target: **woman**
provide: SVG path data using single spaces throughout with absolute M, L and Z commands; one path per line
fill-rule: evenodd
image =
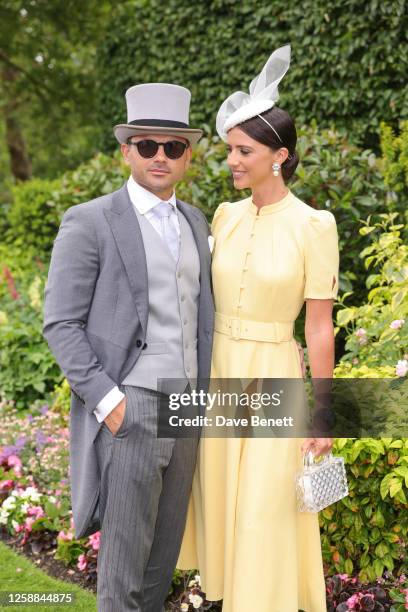
M 338 253 L 336 223 L 331 212 L 315 210 L 298 199 L 286 186 L 298 163 L 295 126 L 289 114 L 273 105 L 278 97 L 277 86 L 289 66 L 290 46 L 276 50 L 257 79 L 252 82 L 249 96 L 240 92 L 229 97 L 220 108 L 217 119 L 218 133 L 227 141 L 229 165 L 236 189 L 251 188 L 252 196 L 239 202 L 221 204 L 215 213 L 212 228 L 215 244 L 213 255 L 213 280 L 216 314 L 212 369 L 212 378 L 298 378 L 302 376 L 300 358 L 293 335 L 293 324 L 306 300 L 305 332 L 312 378 L 331 378 L 334 364 L 334 343 L 332 308 L 338 285 Z M 297 512 L 294 475 L 302 466 L 302 454 L 310 449 L 316 457 L 329 451 L 333 440 L 325 438 L 296 439 L 204 438 L 201 443 L 190 511 L 179 567 L 199 567 L 204 590 L 209 600 L 223 599 L 223 612 L 326 612 L 325 591 L 318 520 L 317 514 L 304 514 Z

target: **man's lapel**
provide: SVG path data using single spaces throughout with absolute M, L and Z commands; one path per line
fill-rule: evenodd
M 126 271 L 142 327 L 146 332 L 148 315 L 148 276 L 145 250 L 141 230 L 125 184 L 122 188 L 114 193 L 112 197 L 112 205 L 103 211 L 110 226 L 119 252 Z M 197 246 L 200 262 L 201 293 L 200 302 L 203 303 L 207 296 L 211 297 L 211 283 L 210 278 L 211 256 L 208 244 L 208 232 L 200 213 L 180 200 L 177 200 L 177 206 L 186 218 L 191 228 Z
M 146 331 L 148 314 L 148 280 L 146 258 L 143 240 L 138 220 L 130 200 L 126 184 L 122 188 L 114 193 L 111 208 L 104 211 L 107 220 L 110 225 L 122 260 L 128 277 L 134 300 L 135 300 L 140 322 L 145 332 Z
M 211 265 L 211 255 L 208 242 L 208 236 L 209 234 L 206 226 L 203 221 L 201 213 L 190 206 L 179 200 L 177 200 L 177 206 L 186 218 L 191 228 L 195 240 L 199 255 L 201 272 L 209 270 Z

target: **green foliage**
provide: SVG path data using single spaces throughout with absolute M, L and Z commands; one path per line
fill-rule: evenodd
M 52 411 L 64 415 L 69 414 L 70 405 L 71 397 L 71 390 L 68 382 L 66 378 L 58 385 L 57 385 L 53 391 L 53 398 L 51 407 Z
M 210 222 L 218 205 L 224 201 L 230 201 L 248 196 L 249 192 L 238 192 L 234 189 L 231 177 L 231 172 L 227 164 L 225 144 L 217 138 L 212 139 L 208 133 L 193 150 L 192 163 L 183 180 L 177 186 L 177 195 L 180 199 L 199 207 L 205 214 Z
M 6 398 L 15 400 L 17 408 L 22 408 L 37 398 L 42 397 L 53 389 L 56 383 L 62 379 L 62 375 L 42 335 L 42 299 L 45 277 L 34 276 L 27 287 L 27 278 L 18 285 L 19 289 L 18 296 L 8 292 L 10 285 L 0 286 L 2 309 L 0 313 L 0 396 Z M 25 292 L 21 291 L 20 287 L 25 287 Z M 9 280 L 14 278 L 10 272 Z
M 94 76 L 95 44 L 102 38 L 108 19 L 109 1 L 95 0 L 79 3 L 75 0 L 38 0 L 29 3 L 22 0 L 2 0 L 0 7 L 0 70 L 1 122 L 11 121 L 26 147 L 32 162 L 35 175 L 54 176 L 67 168 L 73 168 L 97 149 L 98 120 L 95 111 L 95 99 L 96 83 Z M 5 144 L 0 154 L 1 160 L 7 148 Z M 19 143 L 13 142 L 16 149 L 20 148 Z
M 335 214 L 338 226 L 341 256 L 340 288 L 344 291 L 354 290 L 354 300 L 360 303 L 366 295 L 366 288 L 362 280 L 365 274 L 363 263 L 357 256 L 368 241 L 356 231 L 360 219 L 370 213 L 382 212 L 385 208 L 402 211 L 402 202 L 389 196 L 381 172 L 381 163 L 373 153 L 349 144 L 339 133 L 329 130 L 319 130 L 315 124 L 311 128 L 300 128 L 298 145 L 301 161 L 291 187 L 295 195 L 316 208 L 329 209 Z M 6 242 L 28 247 L 34 247 L 37 254 L 46 262 L 63 213 L 69 206 L 86 201 L 119 188 L 128 174 L 128 168 L 121 163 L 118 153 L 113 158 L 100 154 L 74 171 L 65 173 L 63 177 L 55 181 L 34 180 L 14 188 L 14 203 L 10 205 L 7 220 Z M 233 201 L 247 196 L 249 192 L 238 192 L 233 187 L 230 172 L 226 162 L 226 146 L 216 137 L 212 138 L 207 134 L 193 151 L 193 161 L 184 179 L 177 187 L 178 197 L 201 208 L 210 221 L 218 204 L 226 200 Z
M 55 553 L 55 558 L 63 562 L 67 565 L 72 565 L 77 562 L 79 555 L 84 552 L 84 547 L 80 540 L 70 540 L 66 541 L 59 539 L 57 541 L 57 549 Z
M 313 118 L 323 127 L 335 126 L 344 130 L 350 139 L 371 147 L 378 146 L 377 130 L 380 119 L 396 126 L 399 118 L 407 117 L 406 77 L 407 51 L 405 44 L 404 1 L 389 2 L 344 0 L 307 0 L 301 3 L 263 0 L 253 1 L 215 0 L 206 1 L 170 0 L 164 4 L 158 0 L 130 0 L 117 7 L 98 53 L 99 111 L 107 150 L 112 150 L 114 143 L 110 127 L 125 120 L 124 92 L 128 86 L 144 82 L 169 82 L 186 86 L 192 90 L 191 125 L 209 124 L 213 132 L 216 113 L 222 101 L 236 90 L 247 91 L 250 83 L 274 49 L 288 42 L 292 43 L 292 64 L 280 87 L 281 98 L 280 105 L 291 113 L 298 125 L 309 124 Z
M 382 122 L 381 126 L 381 148 L 383 156 L 385 182 L 388 187 L 396 192 L 408 195 L 408 120 L 401 122 L 401 130 L 399 136 L 395 135 L 391 127 Z
M 408 345 L 408 246 L 403 243 L 400 233 L 402 225 L 395 223 L 398 215 L 394 213 L 378 215 L 378 220 L 372 222 L 370 217 L 361 229 L 359 234 L 371 236 L 372 243 L 361 252 L 366 268 L 372 270 L 367 278 L 366 283 L 369 290 L 367 303 L 357 306 L 342 307 L 337 312 L 337 329 L 345 329 L 347 336 L 346 353 L 341 360 L 355 365 L 360 364 L 372 369 L 384 366 L 395 366 L 399 360 L 405 359 Z M 341 301 L 343 306 L 349 294 L 345 293 Z
M 81 165 L 74 171 L 67 172 L 59 179 L 52 181 L 48 180 L 34 179 L 18 185 L 13 188 L 14 201 L 10 207 L 6 218 L 6 225 L 5 242 L 10 245 L 31 249 L 44 261 L 48 261 L 54 239 L 57 233 L 62 215 L 68 207 L 93 199 L 119 188 L 128 174 L 126 167 L 121 162 L 119 156 L 109 157 L 99 153 L 91 160 Z
M 5 242 L 21 249 L 34 246 L 38 254 L 42 254 L 50 249 L 52 245 L 52 237 L 55 233 L 55 229 L 59 224 L 58 211 L 49 205 L 53 197 L 61 188 L 61 180 L 51 180 L 33 179 L 12 188 L 13 202 L 9 209 L 7 217 L 7 223 L 10 229 L 5 233 Z
M 407 566 L 407 559 L 404 545 L 408 535 L 408 440 L 368 439 L 357 440 L 338 439 L 332 452 L 345 458 L 350 495 L 319 513 L 319 520 L 322 531 L 322 543 L 323 557 L 329 568 L 329 573 L 347 573 L 358 572 L 361 581 L 372 581 L 386 570 L 402 573 Z

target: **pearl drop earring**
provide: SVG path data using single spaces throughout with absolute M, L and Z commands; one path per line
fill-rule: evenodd
M 279 171 L 281 167 L 281 166 L 278 162 L 274 162 L 272 166 L 273 172 L 273 174 L 276 178 L 279 174 Z

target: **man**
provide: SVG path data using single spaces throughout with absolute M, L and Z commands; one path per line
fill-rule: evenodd
M 160 396 L 158 379 L 205 380 L 209 377 L 214 314 L 210 278 L 209 230 L 204 215 L 197 209 L 176 199 L 173 189 L 190 164 L 192 145 L 198 141 L 202 132 L 188 125 L 190 92 L 185 88 L 169 84 L 142 84 L 126 91 L 128 122 L 114 127 L 114 132 L 132 176 L 119 191 L 67 209 L 54 244 L 45 296 L 44 334 L 72 389 L 70 437 L 72 500 L 76 537 L 83 537 L 101 528 L 101 545 L 98 562 L 98 609 L 103 612 L 161 612 L 170 585 L 182 538 L 196 456 L 197 439 L 157 439 L 157 408 Z

